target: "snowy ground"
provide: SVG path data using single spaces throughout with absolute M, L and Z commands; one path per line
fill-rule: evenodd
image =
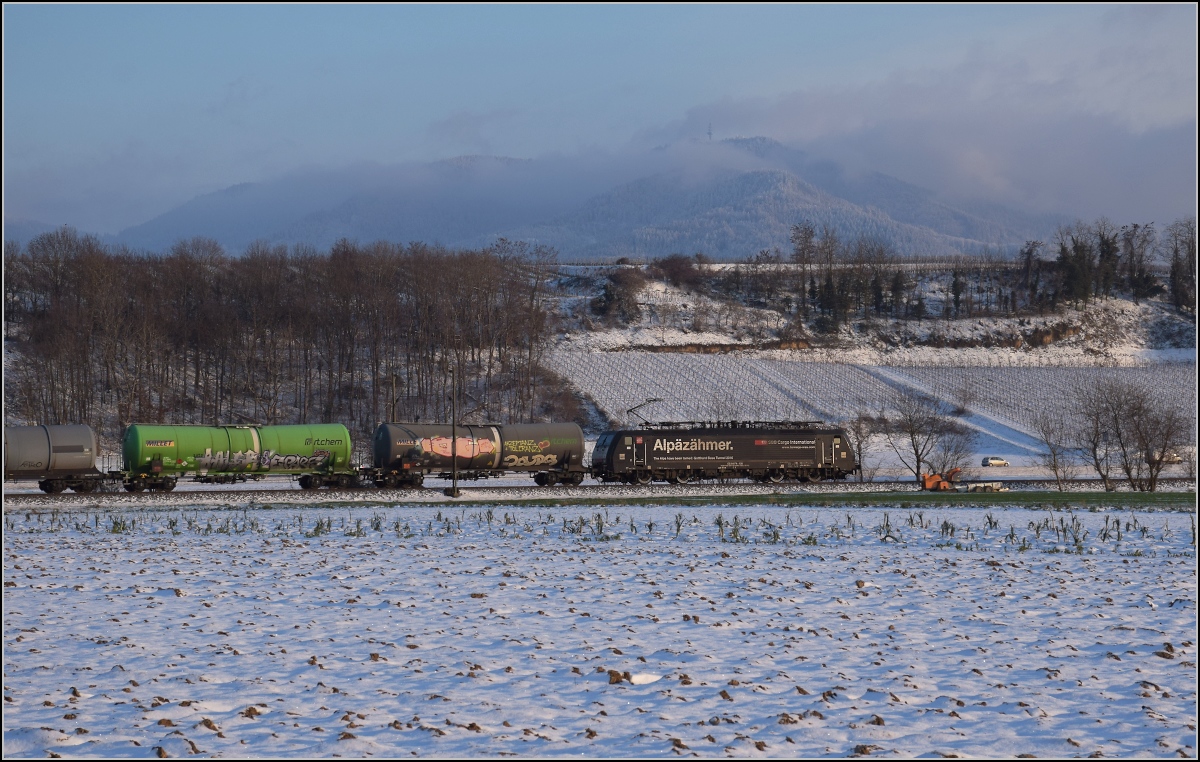
M 856 754 L 1002 756 L 1196 756 L 1196 565 L 1192 516 L 1175 512 L 991 510 L 783 509 L 733 506 L 587 509 L 474 508 L 362 506 L 353 508 L 222 509 L 211 507 L 6 513 L 4 566 L 4 756 L 494 756 L 800 756 Z

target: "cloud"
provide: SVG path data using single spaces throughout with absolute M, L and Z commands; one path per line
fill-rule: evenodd
M 1102 214 L 1125 219 L 1161 219 L 1189 214 L 1196 205 L 1196 45 L 1193 25 L 1179 29 L 1180 14 L 1119 8 L 1094 23 L 1075 29 L 1053 29 L 1015 45 L 980 44 L 953 66 L 899 70 L 868 84 L 837 89 L 813 87 L 772 97 L 727 99 L 691 108 L 681 120 L 636 135 L 634 145 L 654 145 L 705 133 L 710 122 L 719 137 L 764 135 L 838 161 L 853 169 L 885 172 L 956 197 L 1001 202 L 1034 211 L 1056 211 L 1088 217 Z
M 459 111 L 429 125 L 428 133 L 431 143 L 443 151 L 487 155 L 492 153 L 493 140 L 487 136 L 505 123 L 517 117 L 519 113 L 516 109 L 497 109 L 486 112 Z
M 68 224 L 88 233 L 108 234 L 149 218 L 185 201 L 198 191 L 194 185 L 181 185 L 178 178 L 193 176 L 197 168 L 195 158 L 185 149 L 166 154 L 148 150 L 138 141 L 130 141 L 119 148 L 94 159 L 78 158 L 70 162 L 47 160 L 5 172 L 5 219 L 32 219 L 55 226 Z

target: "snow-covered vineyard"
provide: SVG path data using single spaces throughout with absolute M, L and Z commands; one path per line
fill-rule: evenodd
M 348 508 L 186 508 L 5 514 L 4 755 L 8 756 L 495 756 L 847 756 L 1196 756 L 1196 528 L 1190 514 L 1172 511 L 1000 509 L 775 509 L 763 507 L 462 508 L 368 505 Z

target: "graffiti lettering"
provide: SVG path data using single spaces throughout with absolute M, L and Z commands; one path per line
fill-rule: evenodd
M 534 455 L 528 456 L 508 455 L 504 457 L 503 462 L 504 467 L 509 468 L 530 467 L 556 464 L 559 457 L 555 454 L 546 454 L 544 455 Z
M 550 447 L 550 441 L 544 440 L 539 442 L 534 440 L 509 440 L 504 443 L 504 448 L 506 452 L 522 453 L 538 453 Z
M 200 469 L 220 471 L 235 470 L 261 470 L 282 469 L 286 470 L 319 468 L 331 458 L 331 452 L 323 450 L 315 450 L 311 455 L 283 454 L 268 450 L 260 453 L 251 450 L 244 452 L 221 452 L 213 453 L 209 451 L 195 458 L 196 467 Z

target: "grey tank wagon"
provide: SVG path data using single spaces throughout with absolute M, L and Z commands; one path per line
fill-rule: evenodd
M 41 490 L 49 494 L 59 493 L 67 489 L 83 493 L 92 492 L 102 485 L 106 477 L 96 467 L 97 441 L 93 430 L 87 425 L 72 424 L 62 425 L 4 426 L 4 449 L 5 455 L 4 480 L 36 480 Z
M 600 437 L 593 451 L 591 470 L 593 477 L 602 482 L 619 482 L 643 485 L 658 482 L 685 484 L 693 481 L 717 479 L 750 479 L 767 483 L 841 479 L 858 472 L 860 467 L 843 430 L 825 426 L 819 422 L 740 422 L 647 424 L 640 428 L 609 431 Z

